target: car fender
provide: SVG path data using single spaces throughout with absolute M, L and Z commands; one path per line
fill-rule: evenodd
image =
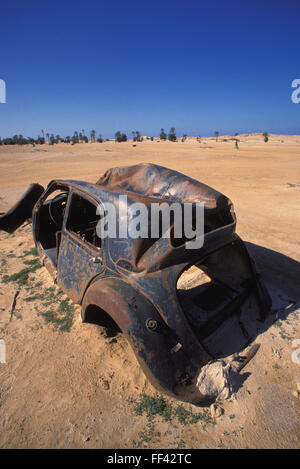
M 188 374 L 194 371 L 191 363 L 174 333 L 165 323 L 156 308 L 146 297 L 143 293 L 127 282 L 119 278 L 111 277 L 94 281 L 86 291 L 82 304 L 82 316 L 83 322 L 88 322 L 87 312 L 89 305 L 94 305 L 100 308 L 98 313 L 108 314 L 126 335 L 140 365 L 147 377 L 156 388 L 170 395 L 185 399 L 181 391 L 183 381 L 189 382 Z

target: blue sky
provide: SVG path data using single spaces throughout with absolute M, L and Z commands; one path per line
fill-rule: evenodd
M 300 133 L 300 106 L 291 102 L 291 80 L 300 77 L 299 44 L 300 4 L 299 0 L 222 0 L 103 1 L 33 0 L 2 0 L 0 8 L 0 41 L 1 49 L 0 78 L 5 80 L 7 88 L 7 104 L 0 104 L 0 137 L 18 134 L 36 137 L 43 129 L 47 132 L 66 136 L 85 128 L 87 134 L 92 128 L 109 139 L 118 130 L 130 133 L 135 128 L 145 135 L 158 135 L 160 128 L 175 127 L 178 135 L 212 135 L 216 129 L 222 134 L 240 132 L 265 131 L 279 133 Z

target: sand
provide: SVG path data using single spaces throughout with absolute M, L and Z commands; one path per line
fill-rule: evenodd
M 124 336 L 107 337 L 101 327 L 81 323 L 79 306 L 72 309 L 73 322 L 70 332 L 61 332 L 41 315 L 51 308 L 58 308 L 63 296 L 54 304 L 38 298 L 53 285 L 52 279 L 43 267 L 30 274 L 29 281 L 20 287 L 16 281 L 0 284 L 0 338 L 6 342 L 6 363 L 0 363 L 0 448 L 131 448 L 135 446 L 153 448 L 294 448 L 300 447 L 300 399 L 295 395 L 300 375 L 300 364 L 292 362 L 293 340 L 300 339 L 300 256 L 299 241 L 300 219 L 300 136 L 271 135 L 267 144 L 261 134 L 241 135 L 238 150 L 230 136 L 216 138 L 188 139 L 184 143 L 145 141 L 133 147 L 132 141 L 119 144 L 112 142 L 48 146 L 0 147 L 0 212 L 6 211 L 22 194 L 32 181 L 45 185 L 53 178 L 79 179 L 95 182 L 109 167 L 146 162 L 151 162 L 178 170 L 211 186 L 228 196 L 234 203 L 238 221 L 237 232 L 246 241 L 269 288 L 273 299 L 273 311 L 263 333 L 256 340 L 262 345 L 256 355 L 243 370 L 241 381 L 232 398 L 221 403 L 222 415 L 212 420 L 188 423 L 173 416 L 169 422 L 158 416 L 151 422 L 143 415 L 136 415 L 129 399 L 138 400 L 143 392 L 152 397 L 157 393 L 144 376 Z M 19 272 L 33 256 L 23 254 L 33 247 L 31 225 L 21 227 L 13 236 L 0 232 L 0 278 Z M 210 412 L 185 403 L 183 408 L 196 414 L 207 416 Z M 167 398 L 166 402 L 175 409 L 181 404 L 174 399 Z M 17 289 L 16 305 L 12 316 L 9 311 Z

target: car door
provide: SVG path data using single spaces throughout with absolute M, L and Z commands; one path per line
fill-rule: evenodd
M 57 283 L 68 296 L 76 303 L 80 303 L 86 288 L 92 279 L 97 275 L 104 271 L 104 264 L 102 240 L 97 236 L 96 227 L 100 216 L 96 214 L 97 202 L 83 193 L 72 190 L 69 200 L 62 231 L 57 266 Z

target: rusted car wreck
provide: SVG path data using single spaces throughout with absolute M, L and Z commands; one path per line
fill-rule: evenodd
M 260 321 L 264 321 L 271 306 L 271 300 L 243 242 L 236 233 L 236 218 L 231 200 L 208 186 L 172 170 L 152 164 L 141 164 L 133 166 L 109 169 L 96 183 L 68 180 L 52 180 L 45 189 L 38 184 L 33 184 L 19 202 L 8 212 L 0 217 L 0 228 L 10 233 L 31 216 L 34 241 L 44 264 L 64 292 L 76 303 L 81 304 L 83 321 L 105 326 L 111 331 L 121 331 L 125 333 L 145 374 L 157 388 L 179 399 L 203 405 L 208 404 L 217 395 L 210 391 L 204 392 L 199 383 L 199 375 L 204 366 L 217 362 L 227 369 L 228 359 L 244 349 L 253 341 Z M 204 202 L 204 245 L 198 249 L 186 249 L 186 238 L 176 239 L 172 235 L 134 239 L 129 237 L 123 239 L 97 236 L 96 227 L 99 220 L 95 207 L 110 202 L 120 211 L 120 195 L 126 195 L 130 202 L 179 204 Z

